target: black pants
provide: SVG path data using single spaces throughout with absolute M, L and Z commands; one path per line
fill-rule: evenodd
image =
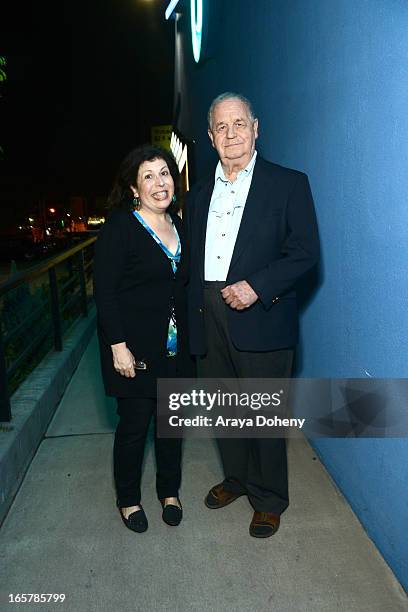
M 181 439 L 171 439 L 157 438 L 156 427 L 156 400 L 148 398 L 119 398 L 117 411 L 120 418 L 115 435 L 113 456 L 114 462 L 114 476 L 117 495 L 117 507 L 126 507 L 138 505 L 141 499 L 140 485 L 145 443 L 150 421 L 153 415 L 155 423 L 156 487 L 158 498 L 177 497 L 181 479 Z
M 225 476 L 224 487 L 231 492 L 247 494 L 250 501 L 256 511 L 267 511 L 281 514 L 289 505 L 286 448 L 286 440 L 274 438 L 248 439 L 244 438 L 238 439 L 218 438 L 218 443 Z M 227 307 L 219 291 L 226 284 L 218 282 L 205 282 L 205 317 L 207 348 L 207 355 L 198 359 L 198 372 L 200 377 L 251 378 L 290 378 L 293 359 L 293 349 L 288 349 L 265 352 L 249 352 L 237 350 L 230 339 L 227 322 Z

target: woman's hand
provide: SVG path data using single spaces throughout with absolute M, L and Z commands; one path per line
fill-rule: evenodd
M 133 355 L 126 345 L 126 342 L 122 342 L 117 344 L 111 345 L 112 352 L 113 356 L 113 361 L 114 369 L 120 374 L 128 378 L 132 378 L 135 377 L 135 359 Z

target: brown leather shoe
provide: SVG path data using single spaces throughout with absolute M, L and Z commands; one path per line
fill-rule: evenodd
M 216 509 L 221 508 L 231 503 L 241 496 L 243 495 L 243 493 L 239 494 L 232 493 L 224 488 L 224 483 L 219 483 L 212 488 L 207 495 L 204 501 L 206 506 L 211 509 Z
M 269 537 L 275 534 L 279 528 L 280 522 L 280 515 L 269 512 L 259 512 L 255 511 L 249 528 L 249 532 L 251 536 L 259 538 L 264 538 Z

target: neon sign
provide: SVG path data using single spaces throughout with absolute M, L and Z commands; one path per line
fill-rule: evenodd
M 165 12 L 165 17 L 167 21 L 170 17 L 175 8 L 179 2 L 179 0 L 171 0 Z
M 201 51 L 202 39 L 203 17 L 203 0 L 191 0 L 190 4 L 191 8 L 191 27 L 192 41 L 193 55 L 196 62 L 198 63 L 200 59 Z
M 203 0 L 190 0 L 191 27 L 192 45 L 193 54 L 196 64 L 200 61 L 202 47 L 203 29 Z M 179 2 L 179 0 L 171 0 L 167 7 L 165 14 L 166 21 L 170 18 Z
M 183 146 L 182 142 L 173 131 L 171 138 L 170 148 L 176 161 L 180 174 L 187 162 L 187 144 Z

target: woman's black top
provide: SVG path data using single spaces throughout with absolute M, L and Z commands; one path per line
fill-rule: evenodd
M 98 332 L 103 380 L 107 395 L 118 397 L 155 397 L 157 377 L 179 376 L 189 377 L 194 375 L 193 363 L 188 351 L 186 291 L 188 263 L 186 242 L 181 220 L 176 214 L 171 217 L 177 229 L 181 243 L 181 259 L 175 274 L 167 256 L 154 239 L 130 211 L 116 210 L 101 230 L 96 244 L 94 266 L 94 290 L 97 309 Z M 124 341 L 136 360 L 144 360 L 148 366 L 146 371 L 136 370 L 136 378 L 127 378 L 114 371 L 111 345 Z M 167 357 L 166 350 L 168 327 L 173 303 L 177 325 L 177 356 Z

